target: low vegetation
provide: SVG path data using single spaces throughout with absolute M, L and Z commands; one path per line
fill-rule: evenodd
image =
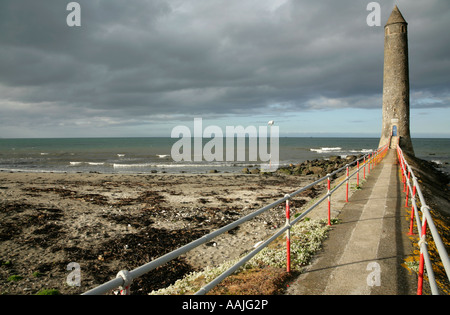
M 210 294 L 217 294 L 268 295 L 277 294 L 283 292 L 287 283 L 293 276 L 298 275 L 302 267 L 308 264 L 314 254 L 321 248 L 321 244 L 328 234 L 329 228 L 324 220 L 305 220 L 292 227 L 291 232 L 291 273 L 286 273 L 286 257 L 285 238 L 281 237 L 262 250 L 236 272 L 217 286 Z M 193 294 L 235 264 L 240 259 L 229 261 L 214 267 L 208 267 L 201 271 L 190 273 L 172 285 L 166 288 L 151 292 L 152 295 L 176 295 Z

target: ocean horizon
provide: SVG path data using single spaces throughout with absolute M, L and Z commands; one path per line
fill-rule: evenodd
M 210 162 L 203 160 L 195 163 L 192 155 L 192 161 L 183 161 L 177 162 L 172 159 L 171 152 L 172 146 L 180 139 L 165 137 L 115 137 L 111 138 L 22 138 L 13 139 L 0 138 L 0 170 L 5 171 L 38 172 L 66 172 L 70 173 L 89 172 L 129 174 L 140 173 L 206 173 L 212 170 L 216 170 L 220 173 L 240 173 L 244 167 L 259 167 L 262 161 L 248 161 L 248 138 L 246 142 L 246 161 L 228 161 L 224 160 Z M 300 163 L 306 160 L 325 159 L 331 156 L 342 156 L 365 154 L 377 150 L 379 138 L 331 137 L 279 137 L 279 161 L 281 166 Z M 413 138 L 413 145 L 417 157 L 426 160 L 435 162 L 443 172 L 450 173 L 450 138 Z M 212 140 L 204 137 L 203 145 Z M 224 141 L 224 153 L 226 149 L 226 141 Z M 234 150 L 237 151 L 236 140 Z

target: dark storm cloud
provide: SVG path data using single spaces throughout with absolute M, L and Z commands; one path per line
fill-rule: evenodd
M 67 124 L 91 120 L 97 123 L 124 124 L 144 119 L 160 120 L 198 115 L 249 115 L 263 111 L 299 111 L 312 108 L 335 108 L 348 107 L 371 108 L 380 107 L 382 85 L 383 27 L 369 27 L 366 23 L 368 1 L 234 0 L 130 0 L 79 0 L 82 10 L 81 27 L 68 27 L 66 23 L 68 1 L 55 0 L 31 1 L 0 1 L 0 111 L 3 117 L 15 118 L 24 122 L 31 116 L 37 119 L 36 112 L 45 113 L 42 122 Z M 403 1 L 398 4 L 406 19 L 410 22 L 411 84 L 416 93 L 426 99 L 412 103 L 422 107 L 448 107 L 449 84 L 448 41 L 443 40 L 450 25 L 448 0 L 440 0 L 430 6 L 420 1 Z M 379 1 L 382 7 L 382 25 L 386 21 L 393 6 L 393 1 Z

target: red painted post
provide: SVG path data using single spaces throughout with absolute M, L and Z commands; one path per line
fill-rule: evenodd
M 287 261 L 287 272 L 290 273 L 291 269 L 291 260 L 290 256 L 291 252 L 290 247 L 290 227 L 286 232 L 286 241 Z M 289 200 L 290 199 L 286 200 L 286 225 L 290 225 L 290 209 Z
M 402 172 L 401 170 L 402 178 L 403 188 L 403 192 L 407 191 L 406 190 L 405 187 L 406 185 L 405 168 L 406 170 L 403 158 L 403 156 L 401 156 L 401 162 L 402 160 L 401 166 Z
M 402 159 L 403 163 L 402 166 L 403 168 L 402 173 L 403 179 L 403 183 L 406 183 L 406 162 L 404 158 L 403 157 L 402 155 Z
M 414 206 L 412 203 L 411 210 L 411 214 L 410 225 L 410 229 L 408 235 L 414 235 L 413 231 L 414 219 Z M 416 193 L 416 187 L 414 184 L 413 189 L 413 193 L 412 197 L 414 200 Z
M 357 189 L 359 186 L 359 176 L 360 164 L 358 159 L 357 164 L 357 171 L 358 169 L 357 174 Z
M 346 173 L 346 179 L 347 183 L 346 184 L 346 202 L 349 202 L 348 198 L 349 196 L 348 197 L 349 193 L 349 167 L 347 164 Z
M 364 181 L 366 178 L 366 159 L 364 156 L 364 162 L 363 175 Z
M 418 284 L 417 295 L 422 295 L 423 285 L 424 264 L 424 258 L 422 250 L 420 250 L 420 258 L 419 267 Z M 421 243 L 425 241 L 426 231 L 426 226 L 427 224 L 425 216 L 423 216 L 422 232 L 422 236 L 420 241 L 419 242 L 419 250 L 421 246 Z
M 331 196 L 330 192 L 331 188 L 330 174 L 327 175 L 328 194 L 328 226 L 331 226 Z
M 119 295 L 130 295 L 130 287 L 128 286 L 126 287 L 122 290 L 120 290 Z
M 401 156 L 402 155 L 399 155 L 400 165 L 401 169 L 402 179 L 403 181 L 403 160 Z
M 406 170 L 405 166 L 404 161 L 403 161 L 402 166 L 402 178 L 403 188 L 403 192 L 407 191 L 406 190 L 406 183 L 405 168 Z M 402 159 L 403 160 L 403 157 Z
M 409 187 L 407 187 L 406 192 L 406 196 L 405 207 L 408 207 L 408 203 L 409 191 Z M 408 171 L 408 182 L 410 179 L 411 172 L 409 171 Z
M 404 175 L 404 192 L 407 193 L 407 177 L 408 176 Z M 406 173 L 406 167 L 405 169 L 405 175 Z
M 116 277 L 118 278 L 122 278 L 124 282 L 123 285 L 119 287 L 119 294 L 122 295 L 130 295 L 131 293 L 130 286 L 131 288 L 132 280 L 134 280 L 130 277 L 130 273 L 127 270 L 123 270 L 119 272 Z

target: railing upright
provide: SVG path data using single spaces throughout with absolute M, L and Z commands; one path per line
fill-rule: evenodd
M 327 174 L 327 188 L 328 210 L 327 214 L 328 220 L 328 226 L 331 226 L 331 174 Z
M 349 166 L 347 163 L 346 170 L 346 201 L 348 204 L 349 200 Z
M 416 182 L 417 180 L 413 174 L 413 183 L 414 183 L 412 196 L 411 201 L 411 212 L 410 225 L 410 229 L 408 235 L 414 235 L 413 229 L 414 223 L 414 205 L 416 201 Z
M 360 179 L 359 181 L 360 177 L 360 163 L 358 159 L 357 164 L 357 171 L 358 169 L 357 176 L 357 187 L 359 187 Z
M 414 216 L 416 219 L 416 224 L 418 228 L 419 237 L 418 246 L 420 251 L 417 294 L 422 296 L 423 290 L 424 270 L 426 269 L 431 291 L 433 295 L 439 294 L 433 269 L 429 254 L 426 239 L 427 227 L 430 231 L 438 253 L 447 276 L 450 282 L 450 259 L 448 255 L 444 244 L 435 225 L 428 206 L 427 205 L 413 171 L 407 162 L 403 154 L 401 147 L 397 144 L 397 156 L 400 163 L 402 179 L 406 196 L 406 206 L 408 206 L 408 194 L 411 193 L 411 214 L 409 235 L 413 235 L 413 226 Z M 416 201 L 418 195 L 420 203 L 421 204 L 422 220 L 419 218 L 419 208 Z M 411 176 L 413 184 L 411 187 Z
M 286 248 L 287 254 L 286 252 L 287 259 L 287 263 L 286 261 L 287 267 L 287 272 L 289 273 L 291 270 L 291 254 L 290 235 L 290 203 L 289 205 L 290 199 L 290 195 L 288 195 L 284 196 L 288 198 L 286 201 L 286 226 L 289 227 L 286 232 Z

